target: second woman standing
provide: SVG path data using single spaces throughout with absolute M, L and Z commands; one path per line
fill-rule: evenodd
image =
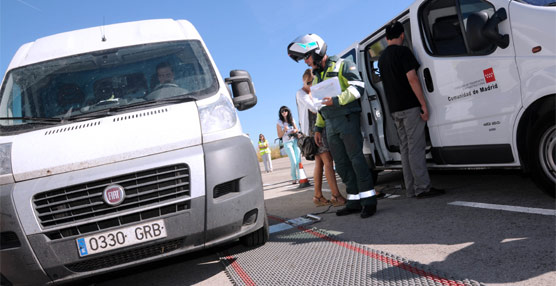
M 277 123 L 277 133 L 278 137 L 282 139 L 286 152 L 290 160 L 291 166 L 291 170 L 292 184 L 298 183 L 299 177 L 299 164 L 301 159 L 299 147 L 297 145 L 297 135 L 298 129 L 293 119 L 290 109 L 286 106 L 282 106 L 279 111 L 279 119 Z
M 315 205 L 320 206 L 328 205 L 330 202 L 335 206 L 341 206 L 346 204 L 346 200 L 339 191 L 336 180 L 336 176 L 333 167 L 333 162 L 331 154 L 329 150 L 325 134 L 325 130 L 323 130 L 323 145 L 319 147 L 318 152 L 315 156 L 315 163 L 313 180 L 315 185 L 313 201 Z M 316 114 L 318 111 L 318 105 L 312 97 L 310 88 L 314 77 L 310 69 L 307 69 L 302 76 L 303 86 L 296 94 L 296 99 L 298 110 L 300 126 L 302 132 L 307 135 L 313 135 L 313 129 L 316 118 Z M 325 198 L 322 192 L 323 176 L 323 170 L 331 190 L 332 196 L 330 201 Z

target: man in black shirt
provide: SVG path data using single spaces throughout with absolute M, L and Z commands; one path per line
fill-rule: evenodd
M 394 21 L 386 29 L 386 38 L 389 46 L 381 53 L 378 65 L 391 114 L 394 120 L 400 140 L 400 149 L 402 160 L 403 173 L 407 196 L 421 198 L 444 194 L 443 190 L 432 188 L 426 164 L 425 151 L 426 147 L 425 126 L 426 122 L 429 118 L 429 114 L 419 79 L 417 75 L 417 70 L 420 66 L 410 49 L 403 45 L 405 34 L 401 23 Z

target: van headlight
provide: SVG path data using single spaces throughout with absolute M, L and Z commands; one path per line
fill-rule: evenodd
M 202 133 L 209 133 L 228 129 L 236 125 L 237 119 L 235 109 L 230 99 L 224 96 L 226 95 L 220 94 L 216 102 L 209 104 L 205 106 L 199 106 L 199 114 L 201 123 Z

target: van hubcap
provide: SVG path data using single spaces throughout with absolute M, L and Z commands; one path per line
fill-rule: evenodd
M 539 146 L 539 157 L 542 168 L 546 175 L 550 178 L 552 182 L 556 182 L 556 166 L 555 162 L 556 154 L 556 126 L 551 126 L 553 127 L 548 128 L 541 138 Z

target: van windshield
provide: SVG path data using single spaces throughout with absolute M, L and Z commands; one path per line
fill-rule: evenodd
M 41 128 L 72 121 L 107 116 L 119 112 L 159 104 L 202 99 L 215 93 L 218 89 L 218 82 L 214 70 L 200 41 L 190 40 L 184 41 L 150 44 L 100 51 L 47 61 L 11 70 L 7 75 L 1 90 L 0 109 L 0 133 L 20 132 L 30 129 Z

